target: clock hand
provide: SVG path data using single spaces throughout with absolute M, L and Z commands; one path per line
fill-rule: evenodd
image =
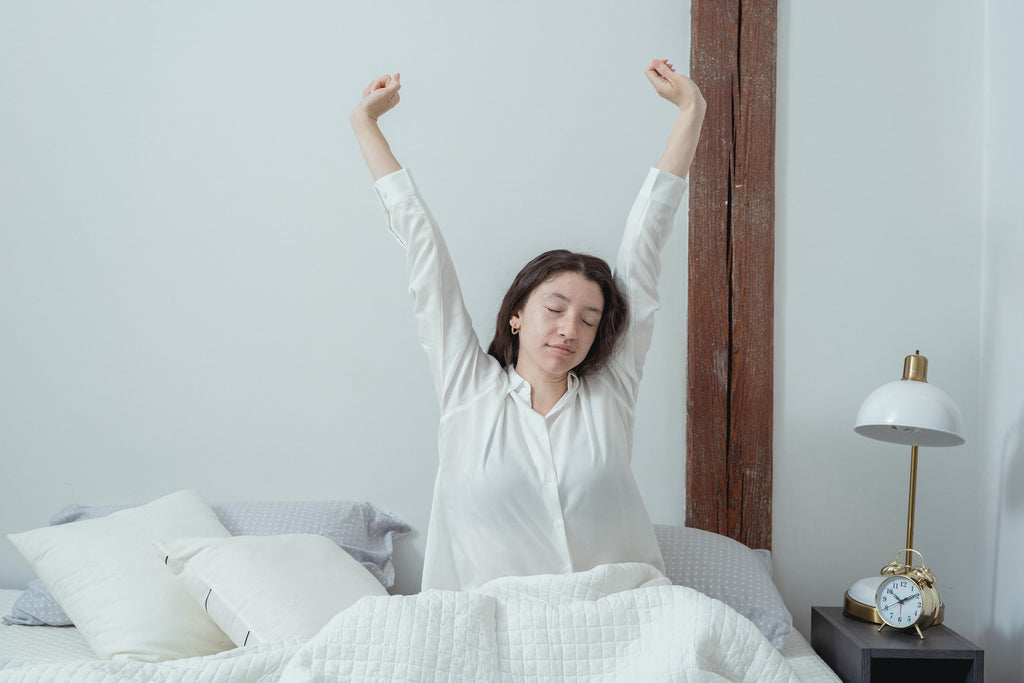
M 886 592 L 890 595 L 891 595 L 893 599 L 897 601 L 897 604 L 902 604 L 903 600 L 902 601 L 892 588 L 888 588 Z
M 914 594 L 909 594 L 905 597 L 901 599 L 891 588 L 886 591 L 897 601 L 896 605 L 897 603 L 900 607 L 901 612 L 903 603 L 912 598 Z

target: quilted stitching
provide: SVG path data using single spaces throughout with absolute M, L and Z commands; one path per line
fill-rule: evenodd
M 22 662 L 0 662 L 0 683 L 55 681 L 74 683 L 111 683 L 119 681 L 250 683 L 308 683 L 319 681 L 407 681 L 470 683 L 493 681 L 500 683 L 608 681 L 625 683 L 731 681 L 747 683 L 797 683 L 797 679 L 777 649 L 749 621 L 726 604 L 687 587 L 674 586 L 647 564 L 604 565 L 578 574 L 497 579 L 474 592 L 428 591 L 415 596 L 366 597 L 336 617 L 308 643 L 267 643 L 206 657 L 157 664 L 97 662 L 73 665 L 33 665 Z

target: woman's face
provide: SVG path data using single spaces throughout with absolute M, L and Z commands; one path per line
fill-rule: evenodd
M 519 347 L 516 371 L 530 382 L 532 377 L 562 378 L 585 359 L 595 339 L 604 304 L 604 297 L 598 284 L 574 272 L 562 272 L 543 282 L 532 291 L 523 307 L 511 316 L 509 323 L 519 330 Z

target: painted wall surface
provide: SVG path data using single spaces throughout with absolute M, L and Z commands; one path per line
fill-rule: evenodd
M 808 633 L 810 606 L 841 604 L 843 590 L 858 578 L 874 574 L 904 545 L 910 449 L 864 439 L 851 431 L 860 402 L 877 386 L 900 377 L 903 356 L 918 349 L 930 360 L 929 380 L 952 396 L 963 410 L 965 446 L 921 451 L 914 543 L 937 576 L 949 626 L 986 648 L 986 671 L 992 680 L 1019 680 L 1024 623 L 1019 585 L 1024 407 L 1021 390 L 1024 282 L 1018 265 L 1024 257 L 1020 120 L 1022 51 L 1016 34 L 1024 19 L 1019 2 L 902 2 L 898 3 L 780 2 L 779 27 L 776 416 L 774 553 L 778 583 L 799 627 Z
M 985 216 L 982 335 L 980 420 L 983 474 L 983 489 L 980 501 L 983 523 L 979 531 L 977 611 L 979 637 L 986 650 L 986 673 L 990 681 L 1020 681 L 1024 667 L 1024 591 L 1020 586 L 1021 568 L 1024 564 L 1024 389 L 1024 276 L 1019 265 L 1024 262 L 1024 208 L 1020 200 L 1024 177 L 1020 162 L 1024 144 L 1020 113 L 1024 108 L 1024 90 L 1019 67 L 1024 61 L 1024 50 L 1019 39 L 1019 28 L 1024 25 L 1024 4 L 1013 0 L 988 0 L 986 21 Z
M 500 297 L 522 264 L 545 249 L 567 247 L 612 259 L 634 195 L 661 152 L 677 113 L 652 90 L 642 71 L 652 57 L 667 57 L 685 69 L 689 52 L 689 7 L 675 0 L 572 2 L 275 2 L 75 3 L 46 1 L 4 4 L 0 17 L 0 444 L 4 487 L 0 502 L 0 531 L 37 528 L 66 503 L 141 502 L 181 488 L 196 488 L 211 501 L 345 498 L 368 499 L 410 521 L 422 533 L 406 541 L 401 590 L 415 590 L 436 465 L 436 403 L 424 355 L 417 343 L 404 276 L 404 252 L 385 230 L 382 210 L 349 128 L 348 115 L 371 77 L 401 70 L 403 103 L 383 122 L 398 157 L 412 169 L 447 237 L 479 335 L 489 342 Z M 683 450 L 686 242 L 684 208 L 663 256 L 663 305 L 638 406 L 634 467 L 653 519 L 674 524 L 683 520 Z M 0 543 L 0 586 L 23 586 L 31 571 L 6 540 Z
M 874 574 L 904 546 L 910 449 L 865 439 L 851 431 L 860 403 L 874 388 L 900 377 L 904 355 L 919 349 L 930 361 L 929 379 L 965 407 L 966 446 L 924 451 L 918 477 L 916 544 L 935 572 L 953 624 L 973 628 L 971 597 L 959 595 L 970 575 L 976 531 L 977 386 L 982 178 L 982 15 L 964 2 L 953 10 L 922 13 L 925 3 L 866 3 L 855 11 L 834 4 L 795 2 L 780 5 L 778 129 L 776 468 L 774 538 L 780 585 L 801 629 L 808 627 L 810 606 L 840 604 L 844 590 L 858 578 Z M 949 35 L 960 35 L 965 49 L 948 51 Z

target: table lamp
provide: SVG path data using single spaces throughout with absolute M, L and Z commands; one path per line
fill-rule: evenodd
M 934 578 L 926 567 L 914 568 L 912 555 L 921 556 L 913 547 L 914 520 L 919 446 L 932 447 L 958 446 L 965 442 L 961 434 L 961 413 L 954 401 L 943 391 L 927 382 L 927 359 L 918 352 L 905 357 L 903 379 L 885 384 L 870 394 L 861 405 L 854 429 L 858 434 L 882 441 L 911 446 L 911 461 L 906 546 L 897 553 L 897 560 L 883 568 L 882 574 L 857 581 L 844 595 L 844 611 L 849 615 L 878 624 L 887 623 L 878 612 L 875 593 L 887 575 L 911 574 L 913 569 L 923 569 L 934 584 Z M 941 623 L 943 607 L 939 601 L 935 613 L 928 625 Z M 899 563 L 899 553 L 905 553 L 905 562 Z

